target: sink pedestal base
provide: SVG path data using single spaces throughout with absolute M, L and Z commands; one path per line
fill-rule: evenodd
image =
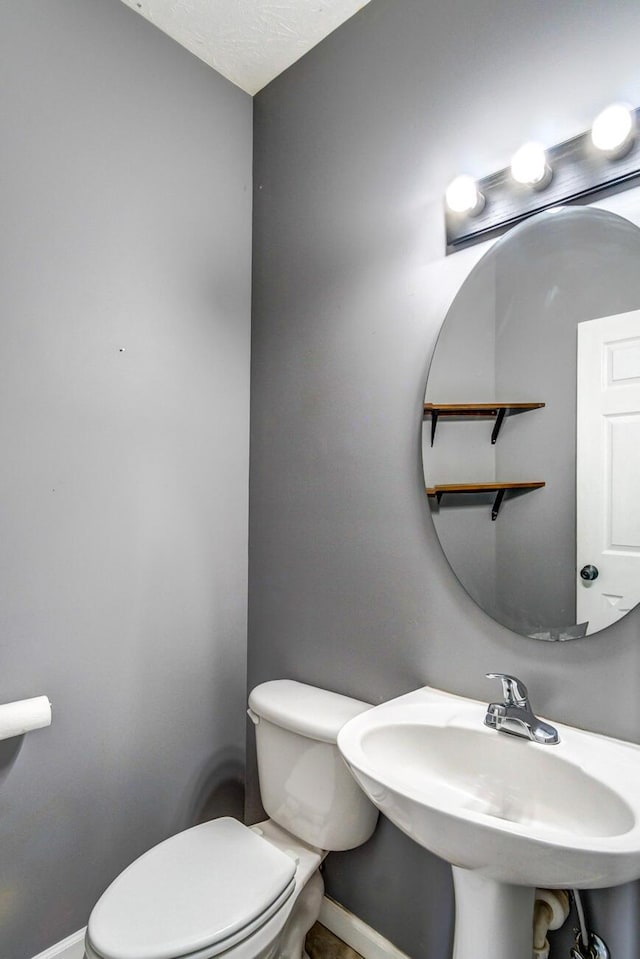
M 453 866 L 456 914 L 453 959 L 532 959 L 532 926 L 535 889 L 531 887 L 510 885 L 486 878 L 474 871 Z

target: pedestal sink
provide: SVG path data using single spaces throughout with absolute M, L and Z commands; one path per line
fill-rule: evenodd
M 338 745 L 357 781 L 383 814 L 411 838 L 452 865 L 456 900 L 454 959 L 531 959 L 531 924 L 534 888 L 594 888 L 615 885 L 640 878 L 640 746 L 554 723 L 561 737 L 557 745 L 543 745 L 484 727 L 486 704 L 426 687 L 369 710 L 347 723 L 338 735 Z

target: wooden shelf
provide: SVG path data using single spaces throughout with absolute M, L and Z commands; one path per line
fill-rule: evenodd
M 509 492 L 523 493 L 544 487 L 546 483 L 542 481 L 532 482 L 500 483 L 460 484 L 450 484 L 433 486 L 426 489 L 427 495 L 436 498 L 439 503 L 443 495 L 497 493 L 492 508 L 491 518 L 494 522 L 498 515 L 505 494 Z
M 431 416 L 431 447 L 433 445 L 437 424 L 439 418 L 470 418 L 474 417 L 495 418 L 496 422 L 491 435 L 491 443 L 495 444 L 505 417 L 537 409 L 543 408 L 546 403 L 497 403 L 451 404 L 425 403 L 423 416 Z

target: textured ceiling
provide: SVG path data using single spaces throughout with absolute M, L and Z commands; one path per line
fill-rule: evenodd
M 370 0 L 122 0 L 129 6 L 227 78 L 250 94 L 254 94 L 364 6 Z

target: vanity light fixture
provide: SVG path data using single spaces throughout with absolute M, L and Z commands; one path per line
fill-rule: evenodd
M 510 169 L 511 176 L 518 183 L 539 190 L 545 189 L 551 181 L 552 171 L 547 159 L 546 152 L 542 144 L 535 142 L 529 142 L 522 145 L 512 158 Z
M 526 143 L 515 153 L 509 167 L 477 180 L 467 175 L 456 177 L 448 186 L 445 195 L 446 240 L 448 253 L 484 239 L 546 209 L 591 198 L 601 191 L 618 191 L 640 178 L 640 111 L 618 103 L 609 106 L 596 117 L 591 130 L 546 149 L 539 143 Z
M 478 188 L 477 181 L 469 175 L 464 174 L 455 178 L 446 189 L 445 196 L 446 205 L 451 212 L 458 214 L 465 214 L 469 216 L 477 216 L 485 206 L 485 198 Z
M 610 159 L 619 159 L 628 153 L 634 141 L 636 125 L 634 111 L 626 105 L 621 103 L 614 103 L 609 106 L 599 113 L 593 123 L 591 131 L 591 141 L 594 147 Z

